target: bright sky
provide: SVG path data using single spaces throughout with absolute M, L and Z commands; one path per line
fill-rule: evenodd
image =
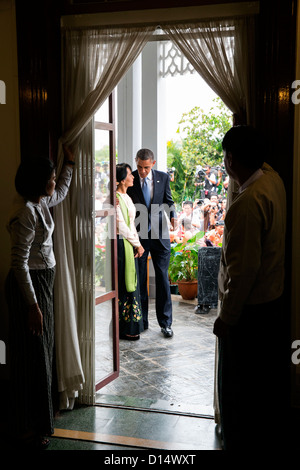
M 183 113 L 187 113 L 197 106 L 205 111 L 209 111 L 213 104 L 212 101 L 217 96 L 200 76 L 197 72 L 193 74 L 177 75 L 174 77 L 169 76 L 164 79 L 167 80 L 166 93 L 167 121 L 166 126 L 167 140 L 178 140 L 180 135 L 175 133 L 178 127 L 178 123 L 181 119 Z
M 187 113 L 196 106 L 200 107 L 203 111 L 207 112 L 213 104 L 212 101 L 217 96 L 200 76 L 198 73 L 188 74 L 182 76 L 177 74 L 175 77 L 169 76 L 163 79 L 167 81 L 166 88 L 166 142 L 172 139 L 179 140 L 179 136 L 176 132 L 183 113 Z M 104 145 L 108 145 L 108 133 L 101 131 L 95 131 L 95 148 L 99 149 Z M 103 108 L 107 109 L 107 103 L 102 109 L 97 112 L 97 119 L 107 121 L 108 119 L 107 113 L 103 112 Z

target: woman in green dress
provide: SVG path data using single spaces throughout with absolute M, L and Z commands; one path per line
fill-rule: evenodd
M 127 164 L 123 163 L 117 165 L 116 169 L 117 185 L 117 228 L 118 250 L 118 281 L 119 303 L 119 335 L 121 339 L 132 340 L 138 340 L 143 329 L 142 313 L 140 303 L 138 272 L 137 258 L 142 256 L 144 249 L 141 244 L 139 238 L 135 225 L 135 219 L 136 209 L 131 199 L 127 194 L 127 188 L 133 185 L 134 178 L 131 171 L 131 167 Z

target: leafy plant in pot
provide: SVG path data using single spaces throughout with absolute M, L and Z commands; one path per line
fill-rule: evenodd
M 179 292 L 184 300 L 192 300 L 197 296 L 198 272 L 198 255 L 199 245 L 196 241 L 204 236 L 204 232 L 198 232 L 196 235 L 186 242 L 171 245 L 171 254 L 169 268 L 169 278 L 172 283 L 178 283 Z

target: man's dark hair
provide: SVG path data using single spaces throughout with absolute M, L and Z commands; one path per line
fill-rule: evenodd
M 15 179 L 15 186 L 18 193 L 27 200 L 32 200 L 46 195 L 46 187 L 51 177 L 55 167 L 52 161 L 45 157 L 35 157 L 21 162 L 17 171 Z
M 118 183 L 119 183 L 127 177 L 127 170 L 128 168 L 131 172 L 131 168 L 129 164 L 125 163 L 121 163 L 116 165 L 116 178 Z
M 151 150 L 146 148 L 143 148 L 139 150 L 136 155 L 136 161 L 139 159 L 143 160 L 147 160 L 150 159 L 153 163 L 154 159 L 154 154 Z
M 183 202 L 183 206 L 188 205 L 193 208 L 193 202 L 191 201 L 187 201 L 187 200 Z
M 232 156 L 244 167 L 255 170 L 261 167 L 265 158 L 264 142 L 259 132 L 251 126 L 242 125 L 233 127 L 226 133 L 222 142 L 222 148 L 227 152 L 231 152 Z

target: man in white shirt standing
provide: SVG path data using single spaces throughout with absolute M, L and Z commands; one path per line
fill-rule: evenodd
M 218 388 L 222 435 L 225 449 L 260 449 L 276 442 L 276 431 L 283 413 L 284 397 L 282 393 L 285 377 L 284 329 L 288 312 L 284 312 L 282 305 L 282 297 L 284 286 L 285 240 L 286 220 L 286 197 L 284 185 L 280 177 L 268 164 L 264 163 L 265 154 L 261 138 L 257 131 L 249 126 L 238 126 L 230 129 L 223 139 L 224 162 L 227 173 L 240 186 L 226 214 L 220 269 L 218 281 L 220 305 L 219 315 L 214 324 L 214 333 L 219 338 Z

